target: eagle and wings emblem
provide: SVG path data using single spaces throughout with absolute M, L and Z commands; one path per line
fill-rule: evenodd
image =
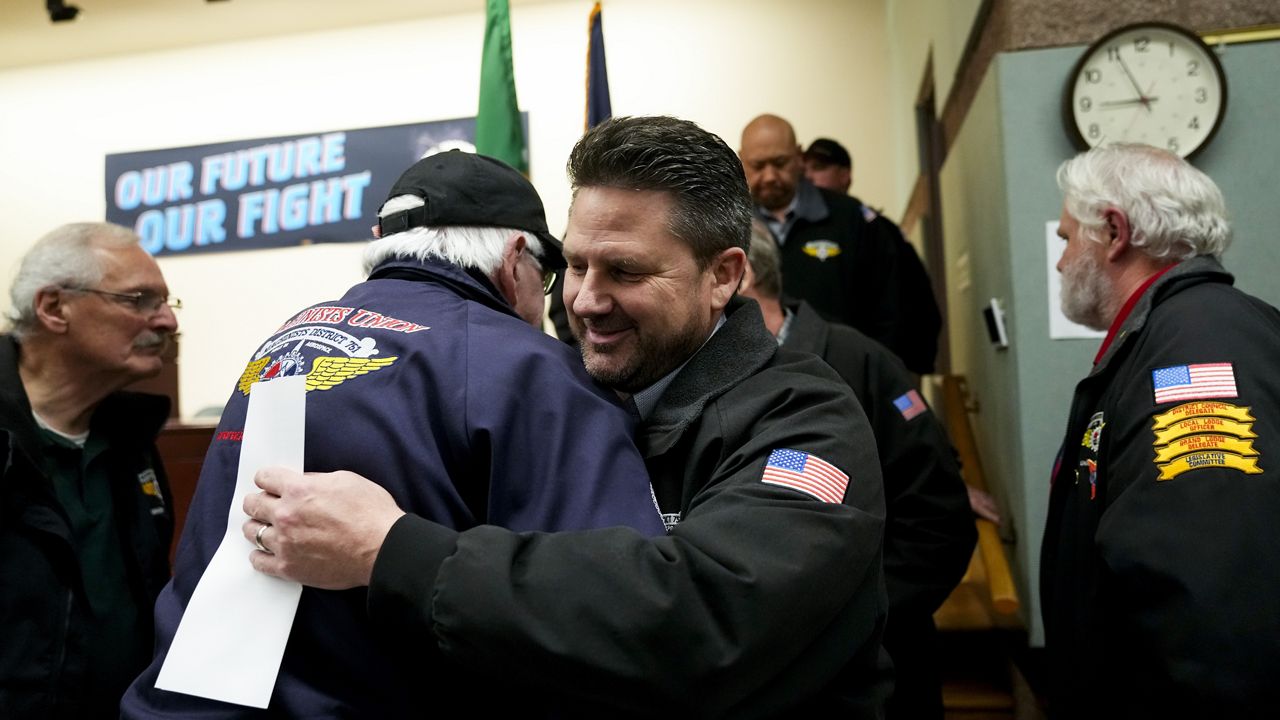
M 331 389 L 350 379 L 371 373 L 392 365 L 399 357 L 374 357 L 379 353 L 374 338 L 357 338 L 339 330 L 312 326 L 295 329 L 266 341 L 243 371 L 236 387 L 247 396 L 255 383 L 281 377 L 306 375 L 306 391 Z M 330 352 L 337 351 L 346 355 L 325 354 L 308 360 L 303 351 L 309 348 Z
M 306 391 L 328 390 L 351 378 L 367 374 L 391 365 L 398 357 L 376 358 L 356 358 L 329 356 L 322 356 L 314 359 L 310 369 L 306 374 Z M 238 388 L 244 395 L 248 395 L 253 384 L 261 380 L 279 376 L 275 374 L 263 377 L 269 372 L 273 357 L 266 356 L 248 364 L 238 383 Z

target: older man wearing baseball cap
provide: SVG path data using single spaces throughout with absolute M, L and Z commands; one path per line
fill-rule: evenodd
M 364 252 L 368 278 L 339 299 L 312 305 L 289 317 L 251 356 L 234 388 L 205 462 L 177 560 L 175 577 L 157 601 L 157 654 L 151 666 L 132 686 L 121 707 L 126 717 L 238 717 L 246 708 L 153 688 L 156 677 L 193 590 L 227 529 L 228 507 L 242 501 L 232 497 L 249 392 L 254 384 L 289 375 L 307 375 L 307 395 L 305 470 L 349 468 L 377 482 L 368 491 L 391 496 L 399 507 L 457 531 L 490 524 L 521 531 L 560 531 L 627 525 L 648 536 L 664 533 L 643 463 L 631 441 L 631 420 L 612 395 L 598 389 L 570 348 L 535 329 L 555 270 L 564 267 L 559 241 L 548 232 L 542 204 L 533 186 L 512 168 L 486 157 L 453 151 L 423 158 L 401 175 L 379 213 L 380 236 Z M 495 679 L 470 676 L 445 665 L 430 647 L 408 659 L 377 645 L 365 619 L 366 590 L 338 592 L 304 589 L 269 710 L 280 717 L 402 717 L 422 715 L 431 705 L 424 693 L 423 679 L 457 697 L 478 697 L 491 690 Z M 259 550 L 270 552 L 274 527 L 265 524 L 255 533 Z

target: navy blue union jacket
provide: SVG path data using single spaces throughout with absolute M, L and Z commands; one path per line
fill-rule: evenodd
M 449 264 L 399 260 L 385 262 L 341 299 L 307 308 L 290 319 L 257 348 L 237 382 L 208 453 L 179 548 L 174 578 L 156 603 L 157 656 L 124 697 L 125 717 L 418 717 L 424 712 L 422 686 L 425 681 L 449 694 L 483 686 L 482 680 L 445 665 L 432 647 L 398 655 L 377 643 L 367 625 L 365 589 L 338 592 L 304 589 L 271 704 L 266 712 L 154 689 L 155 679 L 189 598 L 225 532 L 234 487 L 249 391 L 254 383 L 305 372 L 308 386 L 305 467 L 309 471 L 353 470 L 383 485 L 403 509 L 460 531 L 489 523 L 518 531 L 561 531 L 623 526 L 648 537 L 665 533 L 641 459 L 631 440 L 631 420 L 614 399 L 590 380 L 572 349 L 523 323 L 485 280 Z

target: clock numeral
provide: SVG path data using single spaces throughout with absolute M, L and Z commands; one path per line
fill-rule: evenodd
M 1101 71 L 1096 69 L 1090 69 L 1085 71 L 1085 78 L 1088 83 L 1095 84 L 1099 83 L 1101 80 Z
M 1198 116 L 1193 116 L 1188 125 L 1188 128 L 1193 129 L 1200 129 L 1200 125 L 1199 121 Z
M 1195 89 L 1194 98 L 1196 103 L 1202 104 L 1206 102 L 1208 96 L 1207 91 L 1204 87 Z
M 1175 44 L 1172 40 L 1168 43 L 1169 51 L 1169 56 L 1172 57 L 1175 51 Z
M 1199 76 L 1199 62 L 1195 60 L 1190 60 L 1187 64 L 1187 76 Z
M 1170 137 L 1167 144 L 1168 149 L 1172 152 L 1178 152 L 1179 148 L 1178 139 L 1175 137 Z
M 1112 46 L 1108 48 L 1107 53 L 1108 61 L 1118 61 L 1120 58 L 1120 48 L 1117 46 Z
M 1089 111 L 1093 105 L 1092 101 L 1090 97 L 1085 96 L 1080 98 L 1079 103 L 1080 109 L 1085 112 Z
M 1134 46 L 1135 52 L 1142 53 L 1148 52 L 1150 41 L 1149 37 L 1139 37 L 1134 39 Z
M 1089 125 L 1088 132 L 1088 137 L 1096 139 L 1101 136 L 1100 128 L 1097 123 L 1093 123 Z

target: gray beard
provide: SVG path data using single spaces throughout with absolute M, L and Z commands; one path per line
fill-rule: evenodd
M 1065 267 L 1061 275 L 1060 299 L 1062 312 L 1071 321 L 1098 331 L 1104 331 L 1108 329 L 1112 315 L 1108 300 L 1108 286 L 1096 256 L 1088 253 L 1083 253 Z

